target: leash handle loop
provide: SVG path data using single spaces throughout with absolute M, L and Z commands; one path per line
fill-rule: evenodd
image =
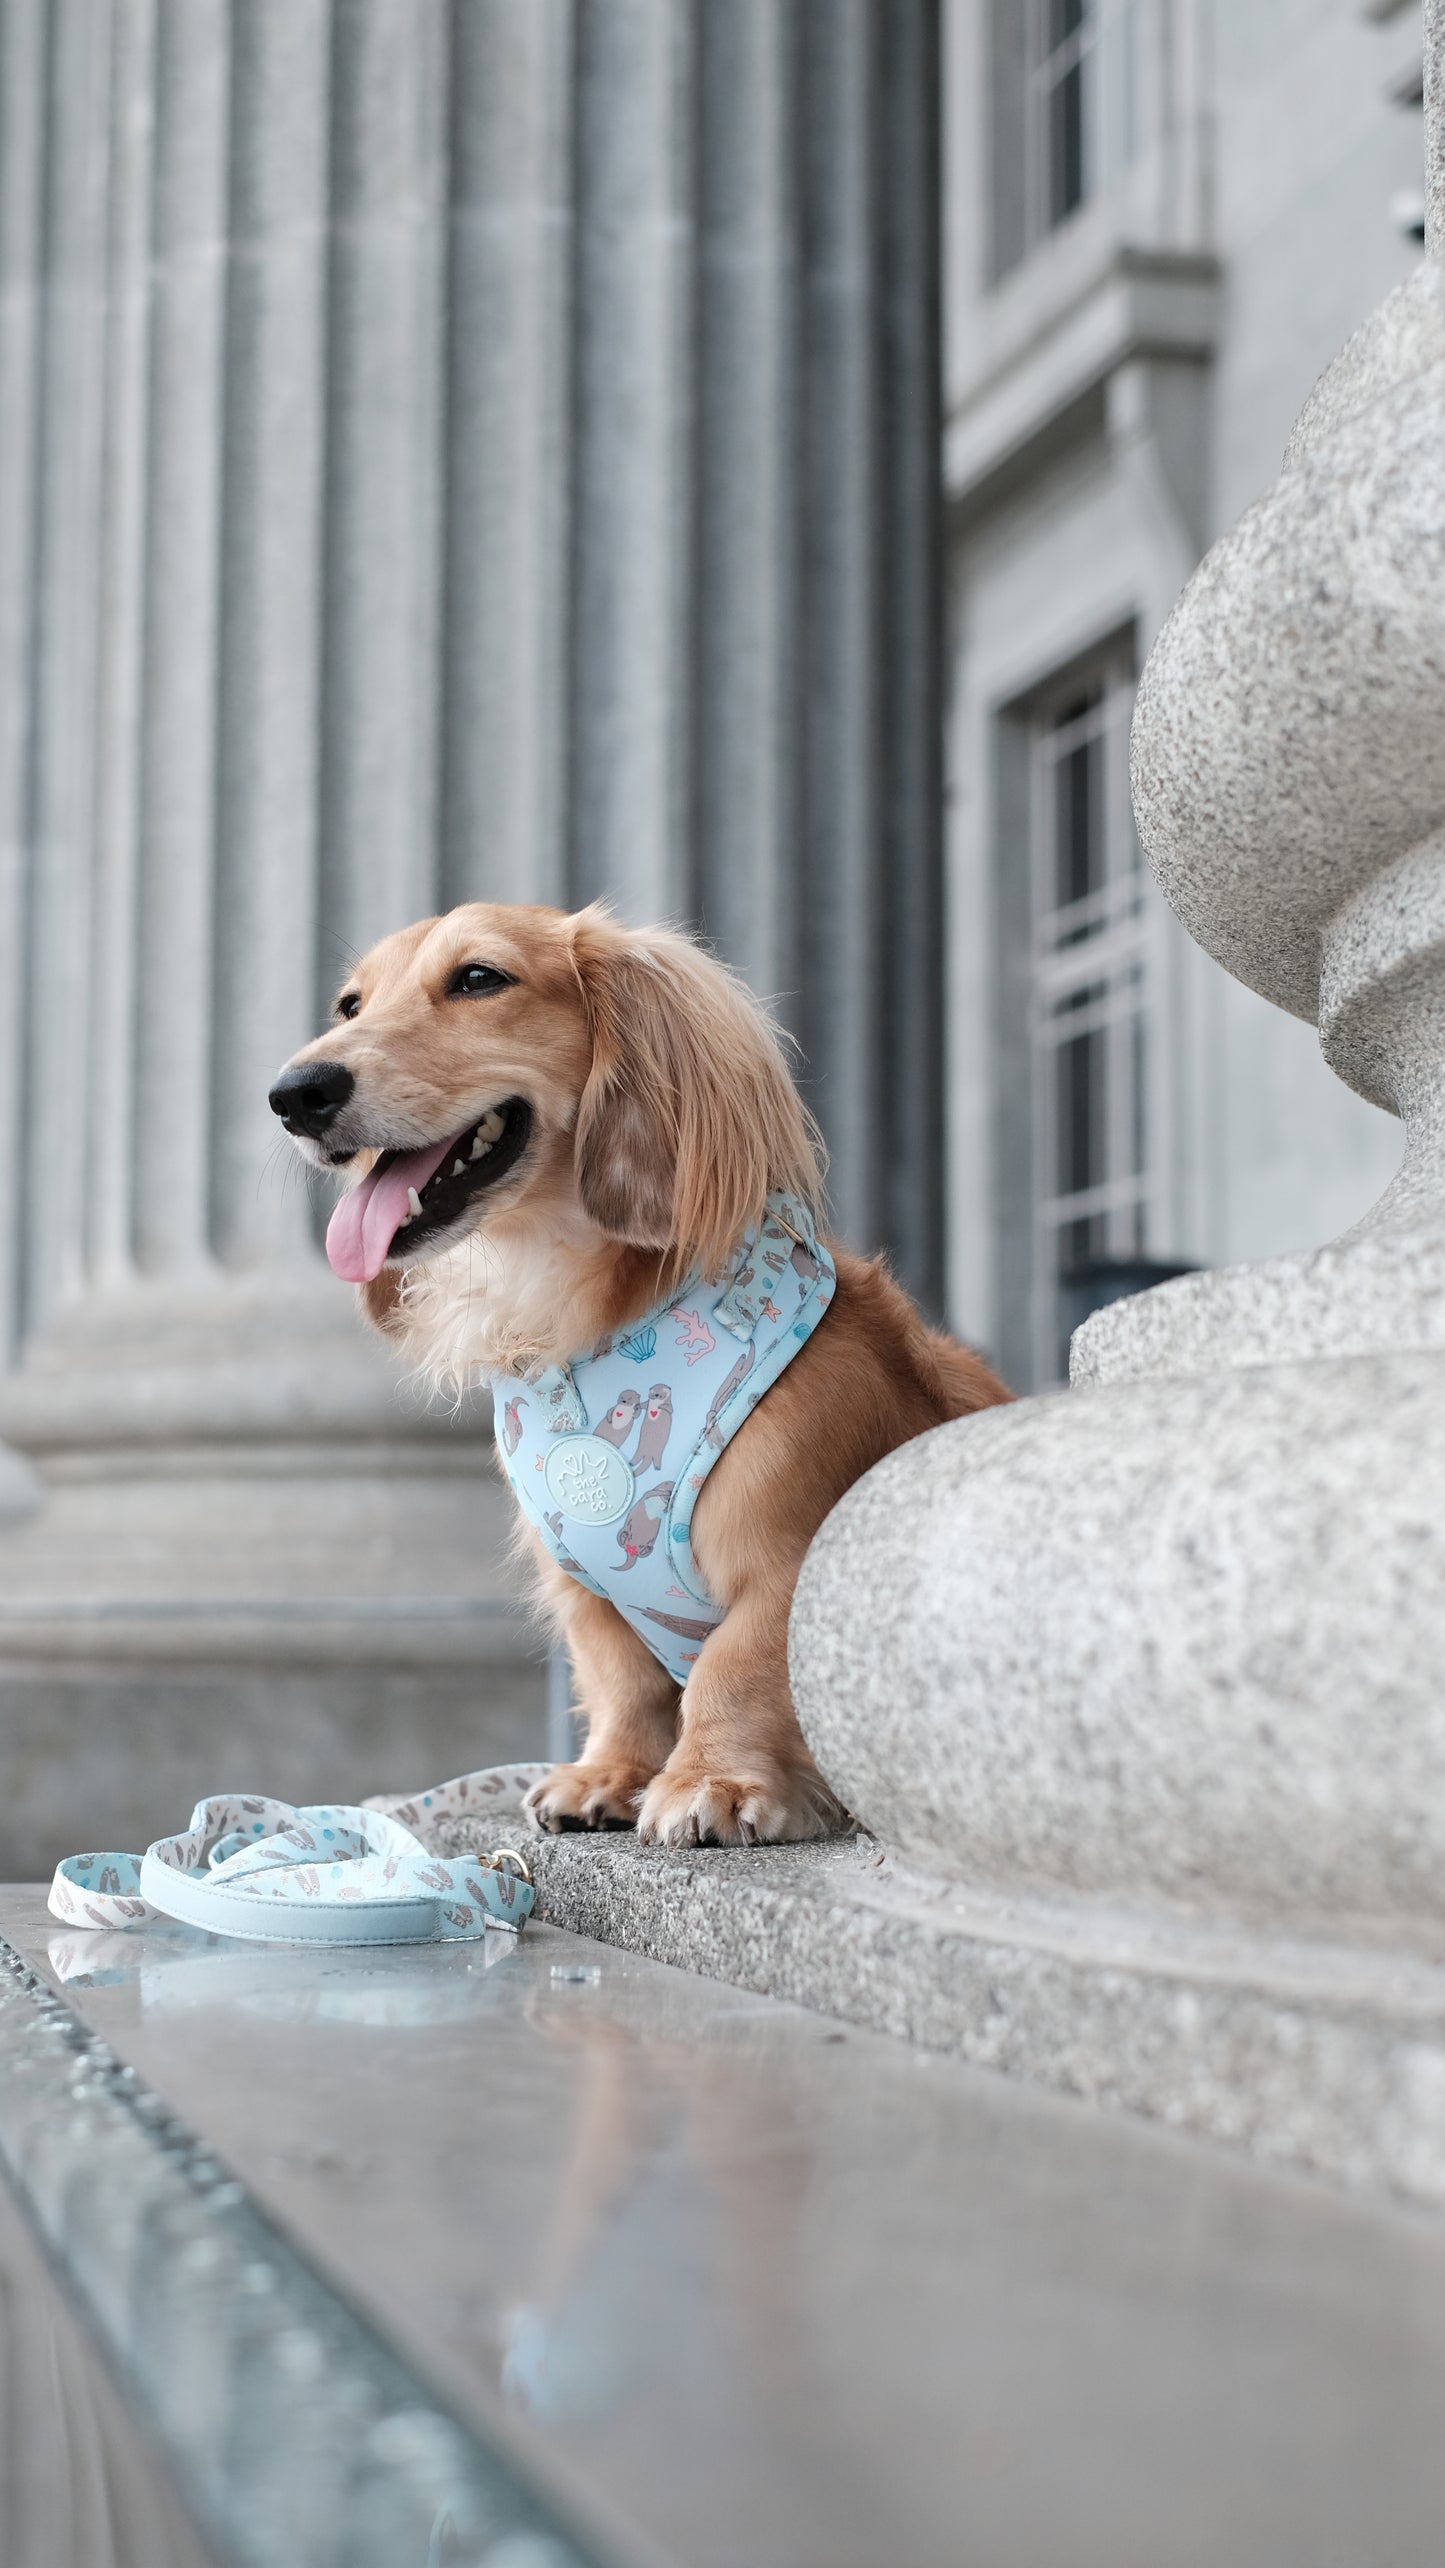
M 535 1905 L 530 1866 L 514 1847 L 450 1858 L 430 1851 L 407 1822 L 473 1813 L 501 1796 L 514 1808 L 528 1785 L 548 1770 L 542 1766 L 488 1769 L 442 1786 L 391 1809 L 348 1805 L 295 1806 L 260 1795 L 216 1795 L 197 1803 L 188 1828 L 156 1841 L 141 1855 L 87 1852 L 58 1865 L 48 1900 L 51 1913 L 74 1927 L 130 1930 L 163 1916 L 226 1937 L 276 1942 L 359 1945 L 476 1939 L 491 1925 L 519 1932 Z

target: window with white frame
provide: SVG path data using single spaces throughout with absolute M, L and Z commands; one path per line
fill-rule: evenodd
M 993 273 L 1001 277 L 1034 245 L 1060 226 L 1132 160 L 1137 150 L 1141 12 L 1147 4 L 1157 15 L 1168 0 L 993 0 L 993 62 L 990 117 L 993 160 Z
M 1029 78 L 1028 148 L 1032 228 L 1036 235 L 1054 228 L 1083 202 L 1086 191 L 1086 103 L 1091 103 L 1100 18 L 1094 0 L 1031 0 L 1034 21 Z
M 1038 702 L 1030 726 L 1030 1017 L 1033 1190 L 1033 1373 L 1040 1385 L 1066 1376 L 1068 1336 L 1088 1311 L 1140 1278 L 1156 1232 L 1150 1100 L 1156 899 L 1144 873 L 1130 803 L 1126 754 L 1134 688 L 1132 658 L 1119 650 Z

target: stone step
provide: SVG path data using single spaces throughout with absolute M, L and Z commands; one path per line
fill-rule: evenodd
M 1282 1934 L 1146 1910 L 970 1888 L 909 1870 L 867 1838 L 792 1848 L 664 1850 L 621 1834 L 526 1841 L 539 1889 L 539 1914 L 572 1931 L 1081 2099 L 1149 2117 L 1256 2157 L 1433 2206 L 1445 2200 L 1445 1938 Z M 491 1850 L 501 1823 L 446 1822 L 430 1833 L 439 1851 Z
M 427 2550 L 399 2528 L 451 2514 L 451 2555 L 525 2566 L 896 2568 L 1216 2568 L 1224 2560 L 1291 2568 L 1434 2568 L 1445 2501 L 1445 2229 L 791 2006 L 536 1923 L 519 1939 L 373 1951 L 225 1945 L 172 1928 L 93 1936 L 57 1928 L 34 1889 L 0 1893 L 0 1933 L 28 1966 L 0 1986 L 0 2166 L 122 2382 L 227 2555 L 309 2568 L 395 2568 Z M 723 1857 L 651 1862 L 634 1847 L 562 1842 L 541 1852 L 549 1899 L 576 1884 L 669 1883 L 697 1916 L 732 1902 Z M 805 1879 L 867 1879 L 866 1847 L 818 1860 L 731 1858 L 734 1875 L 792 1883 L 777 1904 L 801 1928 Z

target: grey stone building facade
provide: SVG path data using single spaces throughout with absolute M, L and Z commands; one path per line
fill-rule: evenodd
M 1099 1298 L 1161 1270 L 1270 1256 L 1331 1236 L 1364 1211 L 1399 1158 L 1399 1128 L 1330 1080 L 1313 1035 L 1226 977 L 1188 941 L 1140 867 L 1127 794 L 1127 733 L 1137 671 L 1197 559 L 1274 477 L 1295 413 L 1342 339 L 1422 258 L 1421 10 L 1411 0 L 948 0 L 946 23 L 946 484 L 949 519 L 949 1267 L 952 1314 L 1022 1388 L 1062 1378 L 1069 1331 Z

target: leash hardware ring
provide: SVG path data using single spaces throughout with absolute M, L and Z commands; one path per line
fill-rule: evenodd
M 486 1860 L 487 1868 L 501 1870 L 504 1857 L 517 1867 L 519 1875 L 529 1886 L 533 1884 L 533 1875 L 525 1858 L 518 1850 L 502 1847 L 494 1850 Z

